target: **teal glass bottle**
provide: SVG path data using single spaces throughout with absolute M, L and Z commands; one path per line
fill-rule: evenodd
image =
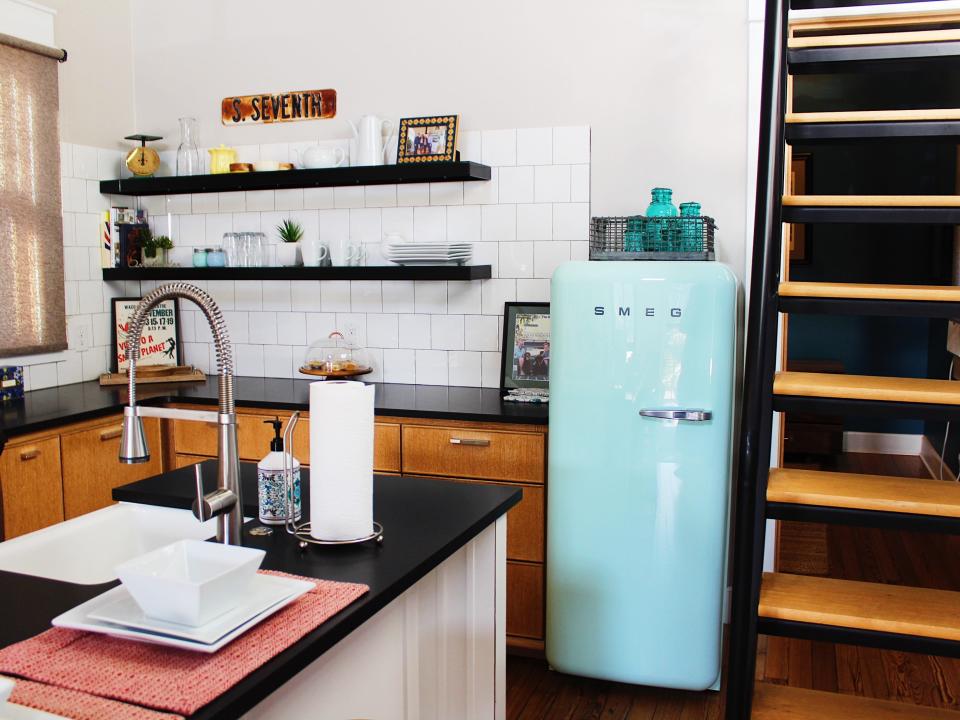
M 646 219 L 642 216 L 632 216 L 627 218 L 626 228 L 624 236 L 624 245 L 623 250 L 629 252 L 641 252 L 644 248 L 644 242 Z
M 687 202 L 680 205 L 680 227 L 679 250 L 683 252 L 699 253 L 704 251 L 703 242 L 703 232 L 701 216 L 701 205 L 696 202 Z
M 667 252 L 676 250 L 677 240 L 675 233 L 676 224 L 665 219 L 679 216 L 678 208 L 672 203 L 672 189 L 659 187 L 652 190 L 652 200 L 647 209 L 646 213 L 647 221 L 645 231 L 644 251 L 653 252 Z

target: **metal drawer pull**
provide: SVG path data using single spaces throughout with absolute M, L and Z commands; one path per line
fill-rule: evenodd
M 31 448 L 31 449 L 20 452 L 20 461 L 26 461 L 37 458 L 40 454 L 39 450 L 35 448 Z
M 460 438 L 454 437 L 450 437 L 450 443 L 455 445 L 474 446 L 478 446 L 485 447 L 490 445 L 491 441 L 488 439 Z
M 107 441 L 118 438 L 122 435 L 122 427 L 117 427 L 111 430 L 106 430 L 100 433 L 99 437 L 100 441 Z
M 664 410 L 666 409 L 644 409 L 639 412 L 640 416 L 662 419 L 698 422 L 709 421 L 712 417 L 712 412 L 700 409 Z

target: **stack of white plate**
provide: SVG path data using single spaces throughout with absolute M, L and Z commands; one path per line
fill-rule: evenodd
M 402 243 L 384 243 L 383 250 L 384 257 L 390 261 L 402 265 L 459 265 L 468 262 L 472 255 L 472 244 L 468 242 L 426 243 L 406 242 Z

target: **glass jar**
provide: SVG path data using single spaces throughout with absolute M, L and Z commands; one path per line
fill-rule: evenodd
M 207 267 L 207 252 L 205 248 L 194 248 L 193 253 L 193 262 L 192 260 L 193 267 Z
M 688 202 L 680 204 L 680 214 L 679 251 L 684 252 L 690 252 L 695 253 L 704 251 L 703 242 L 703 223 L 701 219 L 701 205 L 696 202 Z
M 208 248 L 206 254 L 206 263 L 208 267 L 225 267 L 226 263 L 225 253 L 222 249 L 216 248 Z
M 652 200 L 647 209 L 646 213 L 647 221 L 645 231 L 645 251 L 657 252 L 675 251 L 678 243 L 675 234 L 675 224 L 663 219 L 679 216 L 679 212 L 676 206 L 672 203 L 672 189 L 659 187 L 652 190 Z
M 197 119 L 190 117 L 183 117 L 179 119 L 180 129 L 180 144 L 177 151 L 177 176 L 190 176 L 203 174 L 204 170 L 199 149 L 197 145 Z

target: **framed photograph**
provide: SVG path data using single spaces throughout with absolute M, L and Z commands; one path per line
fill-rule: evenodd
M 459 115 L 448 115 L 401 119 L 398 137 L 397 163 L 447 162 L 456 160 Z
M 501 388 L 506 390 L 517 388 L 530 388 L 549 389 L 550 342 L 551 334 L 549 303 L 539 302 L 506 302 L 504 311 L 501 377 Z
M 144 325 L 141 341 L 141 350 L 138 365 L 163 365 L 176 366 L 182 364 L 181 340 L 179 318 L 179 306 L 176 298 L 163 301 L 152 309 Z M 130 317 L 141 299 L 136 297 L 113 298 L 111 305 L 111 344 L 112 354 L 111 367 L 113 372 L 122 372 L 127 370 L 128 366 L 126 355 Z

